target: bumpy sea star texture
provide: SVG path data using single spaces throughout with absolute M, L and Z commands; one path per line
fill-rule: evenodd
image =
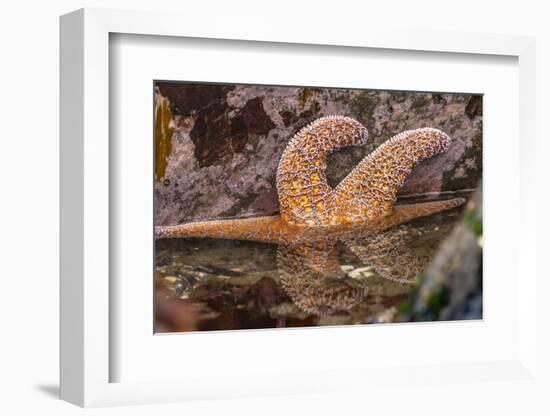
M 274 215 L 278 213 L 278 198 L 276 190 L 276 174 L 278 163 L 290 137 L 312 121 L 333 114 L 344 114 L 352 117 L 367 128 L 371 137 L 366 145 L 349 147 L 328 156 L 326 175 L 329 184 L 334 187 L 369 153 L 398 133 L 427 126 L 446 132 L 453 140 L 447 151 L 417 165 L 400 189 L 398 196 L 429 192 L 451 191 L 475 187 L 481 176 L 481 154 L 482 132 L 481 97 L 460 94 L 330 89 L 322 88 L 254 86 L 242 85 L 202 85 L 190 83 L 156 82 L 159 93 L 168 99 L 173 116 L 172 125 L 174 130 L 170 149 L 164 146 L 158 154 L 170 150 L 166 159 L 165 174 L 155 182 L 155 225 L 179 224 L 185 222 L 246 216 Z
M 289 143 L 284 151 L 278 166 L 277 175 L 277 189 L 279 200 L 281 217 L 289 224 L 305 224 L 315 226 L 329 225 L 332 217 L 334 224 L 342 222 L 336 218 L 334 193 L 332 188 L 328 185 L 325 173 L 328 154 L 340 148 L 355 145 L 367 143 L 368 135 L 366 128 L 356 121 L 348 117 L 338 116 L 329 116 L 315 121 L 297 133 Z
M 356 121 L 348 117 L 335 116 L 321 118 L 300 131 L 291 141 L 283 153 L 277 172 L 277 189 L 279 197 L 281 215 L 288 223 L 324 226 L 345 223 L 360 223 L 367 219 L 389 215 L 396 200 L 397 192 L 413 168 L 418 162 L 448 149 L 451 139 L 444 133 L 434 128 L 425 128 L 403 132 L 386 142 L 367 157 L 333 190 L 328 184 L 325 174 L 327 155 L 338 148 L 366 143 L 368 137 L 367 130 Z
M 462 198 L 393 207 L 397 191 L 416 163 L 420 160 L 446 150 L 451 139 L 439 130 L 427 128 L 401 133 L 380 147 L 360 163 L 334 190 L 328 185 L 324 174 L 327 154 L 337 148 L 366 142 L 367 130 L 356 121 L 348 117 L 334 116 L 320 119 L 301 130 L 290 142 L 281 159 L 277 173 L 277 185 L 281 216 L 196 222 L 173 226 L 156 226 L 156 238 L 187 237 L 210 237 L 248 240 L 284 244 L 320 240 L 328 238 L 344 238 L 358 234 L 377 233 L 412 219 L 455 207 L 465 202 Z

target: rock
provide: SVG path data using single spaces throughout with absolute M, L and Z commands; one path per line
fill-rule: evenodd
M 240 216 L 274 215 L 279 210 L 275 183 L 276 170 L 282 152 L 293 135 L 310 122 L 325 115 L 338 114 L 354 117 L 368 128 L 370 135 L 369 143 L 361 147 L 344 149 L 329 157 L 327 172 L 329 183 L 335 186 L 366 155 L 392 136 L 405 130 L 428 126 L 440 128 L 454 139 L 449 151 L 423 162 L 416 168 L 402 188 L 401 195 L 458 190 L 475 187 L 481 176 L 481 160 L 482 109 L 481 97 L 458 94 L 420 93 L 309 88 L 156 82 L 159 96 L 167 100 L 173 119 L 170 126 L 173 130 L 170 146 L 163 141 L 163 147 L 156 153 L 163 155 L 169 150 L 165 168 L 161 169 L 155 183 L 155 213 L 157 226 L 206 219 Z
M 155 278 L 155 332 L 183 332 L 196 330 L 196 324 L 198 320 L 198 312 L 196 306 L 188 301 L 175 298 L 173 293 L 167 285 L 165 280 L 156 273 Z
M 468 203 L 463 220 L 457 224 L 450 236 L 443 243 L 420 283 L 404 307 L 404 313 L 398 320 L 407 321 L 459 320 L 468 319 L 482 319 L 482 206 L 481 189 L 479 189 Z

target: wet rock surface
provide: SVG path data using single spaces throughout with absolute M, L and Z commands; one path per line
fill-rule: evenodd
M 409 299 L 403 306 L 403 315 L 398 319 L 406 321 L 461 320 L 482 318 L 482 292 L 483 288 L 482 261 L 483 234 L 482 229 L 482 194 L 480 188 L 473 196 L 466 206 L 466 211 L 462 219 L 443 243 L 424 276 L 420 278 Z
M 457 94 L 395 92 L 380 91 L 258 86 L 156 82 L 160 95 L 168 100 L 173 118 L 171 125 L 173 132 L 163 176 L 155 180 L 155 223 L 160 226 L 204 219 L 241 216 L 271 215 L 277 213 L 278 203 L 275 182 L 276 169 L 281 155 L 291 137 L 309 122 L 326 115 L 337 114 L 354 117 L 368 128 L 370 137 L 366 146 L 344 149 L 330 156 L 327 171 L 329 183 L 334 186 L 367 154 L 394 135 L 406 130 L 429 126 L 441 129 L 454 139 L 449 151 L 422 162 L 415 169 L 401 190 L 400 195 L 418 194 L 474 188 L 482 174 L 482 97 Z M 166 145 L 159 151 L 166 152 Z

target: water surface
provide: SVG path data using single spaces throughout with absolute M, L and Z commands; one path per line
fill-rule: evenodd
M 156 289 L 156 319 L 155 332 L 172 332 L 314 326 L 389 322 L 393 321 L 401 305 L 408 297 L 416 277 L 426 268 L 441 243 L 461 216 L 461 207 L 418 219 L 375 236 L 359 236 L 342 241 L 314 241 L 293 246 L 279 246 L 272 244 L 202 238 L 160 240 L 156 242 L 155 281 Z

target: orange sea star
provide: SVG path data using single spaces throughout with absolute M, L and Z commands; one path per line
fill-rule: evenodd
M 318 119 L 297 133 L 287 146 L 280 160 L 277 172 L 277 187 L 281 215 L 275 216 L 193 222 L 187 224 L 155 227 L 155 238 L 208 237 L 254 241 L 287 245 L 299 245 L 310 241 L 342 240 L 379 233 L 401 223 L 459 206 L 465 202 L 463 198 L 395 206 L 397 192 L 415 165 L 421 160 L 447 150 L 451 141 L 448 135 L 437 129 L 427 128 L 405 131 L 388 140 L 360 162 L 352 172 L 334 189 L 328 185 L 325 173 L 327 155 L 338 148 L 365 143 L 368 137 L 367 129 L 352 118 L 341 116 L 329 116 Z

